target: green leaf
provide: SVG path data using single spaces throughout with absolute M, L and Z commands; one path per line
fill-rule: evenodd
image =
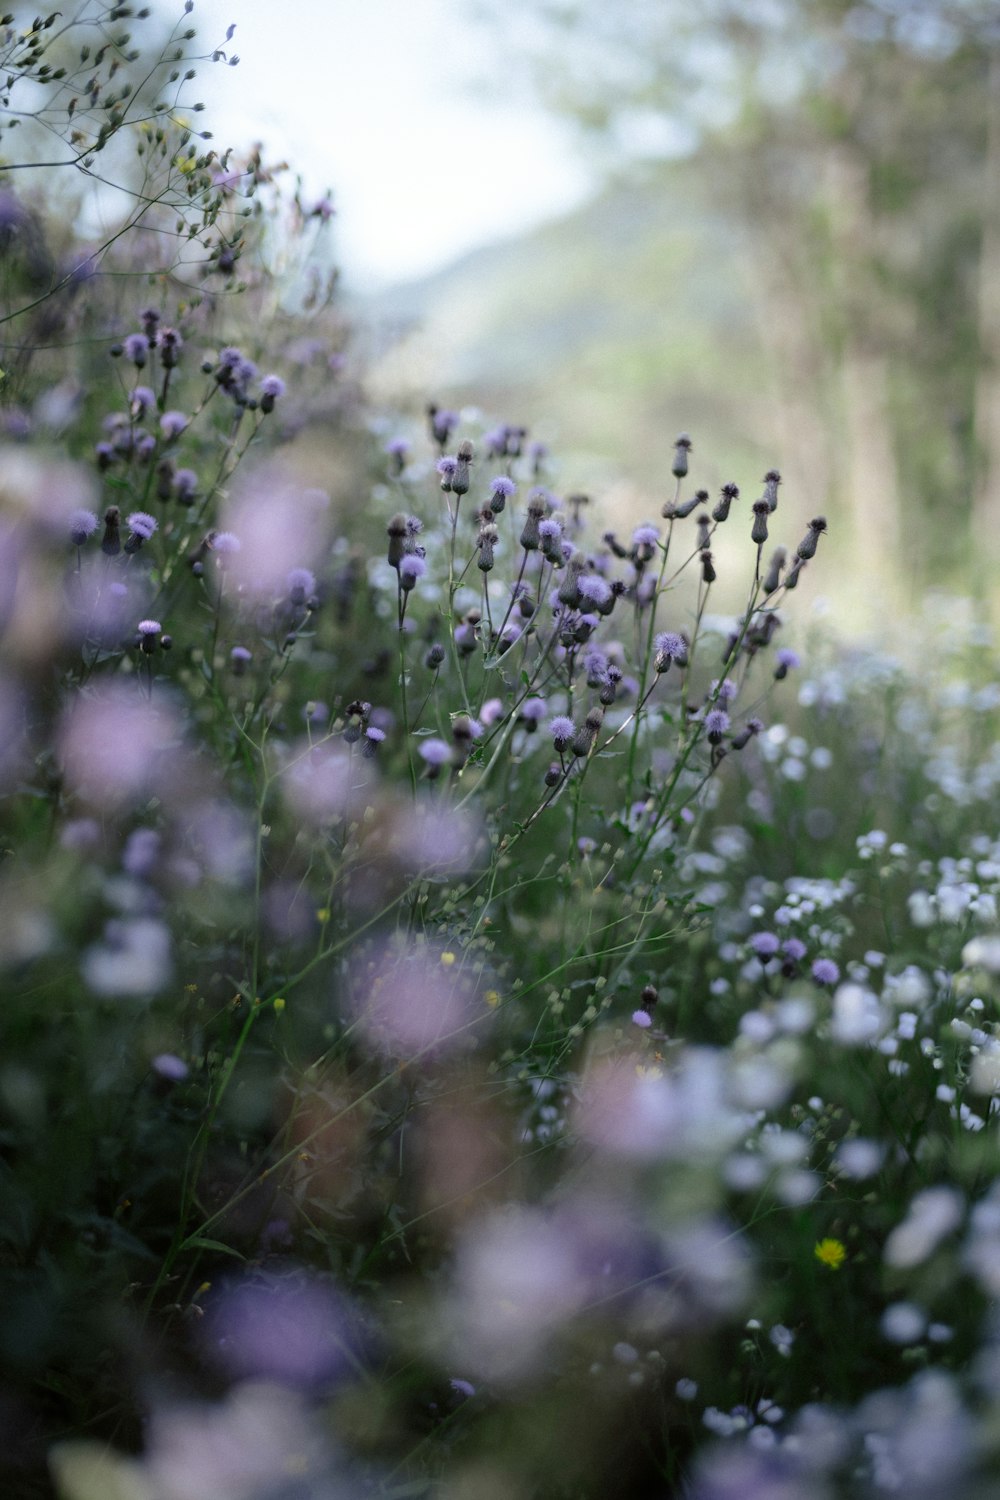
M 203 1236 L 195 1236 L 185 1241 L 185 1248 L 201 1248 L 229 1255 L 243 1261 L 247 1260 L 245 1256 L 238 1251 L 222 1242 Z

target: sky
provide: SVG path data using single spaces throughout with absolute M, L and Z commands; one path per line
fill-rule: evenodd
M 564 127 L 509 89 L 504 59 L 492 57 L 463 0 L 196 0 L 192 22 L 197 25 L 199 46 L 222 45 L 241 59 L 237 68 L 202 64 L 191 96 L 206 103 L 205 124 L 215 132 L 215 142 L 240 146 L 262 139 L 271 154 L 286 158 L 304 177 L 310 193 L 332 189 L 337 212 L 336 255 L 348 285 L 363 291 L 425 275 L 477 246 L 510 236 L 566 211 L 586 198 L 591 180 Z M 237 27 L 230 43 L 223 42 L 231 23 Z

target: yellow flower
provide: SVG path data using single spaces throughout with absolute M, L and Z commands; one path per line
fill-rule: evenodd
M 484 998 L 488 1007 L 494 1008 L 500 1003 L 500 993 L 495 989 L 490 989 L 485 992 Z
M 825 1238 L 816 1244 L 814 1254 L 818 1260 L 832 1270 L 839 1270 L 846 1257 L 846 1249 L 842 1242 L 833 1238 Z
M 456 955 L 452 952 L 446 951 L 441 953 L 440 957 L 440 961 L 443 966 L 449 967 L 455 964 L 456 960 Z

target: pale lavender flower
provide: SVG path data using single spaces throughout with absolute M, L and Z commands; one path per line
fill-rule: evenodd
M 308 568 L 294 568 L 287 574 L 287 583 L 290 601 L 294 604 L 301 605 L 316 592 L 316 577 Z
M 751 935 L 749 945 L 761 963 L 765 964 L 777 954 L 780 946 L 779 940 L 775 934 L 766 931 Z
M 288 1387 L 310 1390 L 327 1388 L 355 1370 L 361 1350 L 359 1320 L 347 1300 L 328 1282 L 301 1274 L 270 1275 L 258 1272 L 241 1282 L 226 1282 L 204 1303 L 204 1315 L 198 1326 L 199 1343 L 212 1362 L 237 1379 L 267 1379 Z
M 126 357 L 140 369 L 144 367 L 147 361 L 150 347 L 150 341 L 144 333 L 132 333 L 123 340 L 123 349 Z
M 181 1082 L 185 1080 L 189 1073 L 188 1065 L 174 1053 L 161 1053 L 151 1059 L 150 1067 L 157 1075 L 168 1082 Z
M 130 414 L 136 419 L 141 420 L 147 410 L 156 406 L 156 397 L 152 388 L 140 384 L 133 390 L 129 404 Z
M 427 565 L 424 559 L 416 554 L 407 554 L 400 560 L 399 569 L 399 579 L 401 588 L 406 592 L 411 591 L 419 579 L 425 576 L 427 569 Z
M 832 985 L 838 983 L 840 976 L 839 966 L 832 960 L 828 958 L 819 958 L 813 962 L 811 970 L 812 976 L 816 982 L 825 985 Z
M 220 531 L 213 535 L 211 541 L 211 550 L 221 558 L 239 553 L 241 549 L 240 539 L 233 533 L 228 531 Z
M 660 632 L 655 635 L 654 640 L 655 655 L 654 666 L 658 673 L 667 671 L 674 660 L 682 667 L 687 664 L 687 644 L 682 636 L 675 632 Z
M 646 1010 L 642 1009 L 637 1009 L 632 1015 L 631 1019 L 633 1024 L 642 1029 L 648 1029 L 652 1024 L 652 1018 Z
M 98 519 L 95 513 L 87 509 L 80 508 L 73 511 L 69 517 L 70 539 L 77 547 L 82 546 L 98 527 Z
M 430 770 L 437 770 L 450 762 L 453 754 L 452 747 L 440 738 L 428 738 L 421 743 L 418 753 Z
M 575 733 L 575 728 L 572 719 L 564 715 L 557 715 L 550 721 L 549 730 L 552 736 L 555 749 L 561 753 L 567 749 Z
M 711 743 L 718 744 L 729 727 L 730 723 L 729 715 L 723 710 L 719 708 L 715 708 L 708 713 L 705 718 L 705 727 L 706 733 Z
M 183 412 L 173 410 L 164 413 L 160 419 L 160 430 L 164 438 L 169 441 L 177 438 L 189 426 L 189 419 Z
M 102 940 L 85 951 L 81 963 L 81 974 L 89 989 L 98 994 L 109 997 L 144 996 L 158 993 L 169 983 L 172 971 L 170 933 L 163 923 L 151 917 L 140 917 L 129 920 L 113 920 L 106 924 Z

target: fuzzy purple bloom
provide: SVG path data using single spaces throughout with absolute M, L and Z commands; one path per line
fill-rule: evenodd
M 449 762 L 452 757 L 452 747 L 440 738 L 431 738 L 426 740 L 420 745 L 418 753 L 429 767 L 440 768 Z
M 213 552 L 222 556 L 229 555 L 234 555 L 241 550 L 241 542 L 233 532 L 223 531 L 215 534 L 211 544 Z
M 838 982 L 840 975 L 839 966 L 833 961 L 826 958 L 820 958 L 814 961 L 811 970 L 812 976 L 817 983 L 825 985 L 832 985 Z
M 775 956 L 781 946 L 778 937 L 770 932 L 761 932 L 752 935 L 749 940 L 749 945 L 757 957 L 765 963 Z
M 78 546 L 82 546 L 90 535 L 98 528 L 98 518 L 92 511 L 85 509 L 77 509 L 72 512 L 69 518 L 69 525 L 71 541 Z
M 729 727 L 730 723 L 729 715 L 723 710 L 719 708 L 715 708 L 708 713 L 705 718 L 705 728 L 709 739 L 714 743 L 718 743 Z
M 161 623 L 154 619 L 145 619 L 140 621 L 136 627 L 139 635 L 143 637 L 150 637 L 160 635 L 162 628 Z
M 155 517 L 145 512 L 138 511 L 128 514 L 127 523 L 131 532 L 136 536 L 141 537 L 143 541 L 148 541 L 158 529 L 158 523 Z
M 642 1029 L 648 1029 L 652 1024 L 652 1019 L 646 1010 L 642 1009 L 637 1009 L 632 1015 L 631 1019 L 633 1024 Z
M 514 481 L 508 477 L 501 475 L 494 478 L 491 482 L 491 496 L 496 497 L 501 497 L 505 500 L 511 499 L 516 492 L 517 487 Z
M 782 947 L 783 954 L 790 960 L 794 962 L 800 961 L 805 955 L 807 950 L 805 944 L 799 939 L 794 937 L 785 941 Z
M 280 398 L 284 395 L 286 387 L 283 379 L 275 374 L 270 374 L 263 377 L 260 383 L 261 395 L 274 399 Z
M 135 364 L 137 368 L 142 368 L 146 364 L 150 346 L 149 340 L 144 333 L 134 333 L 127 336 L 123 343 L 124 352 L 127 358 Z
M 575 727 L 571 718 L 564 715 L 557 715 L 550 721 L 549 730 L 553 738 L 555 749 L 561 752 L 567 748 L 575 733 Z
M 186 428 L 189 424 L 189 418 L 182 412 L 174 410 L 164 413 L 160 419 L 160 429 L 164 439 L 171 440 L 177 438 Z

